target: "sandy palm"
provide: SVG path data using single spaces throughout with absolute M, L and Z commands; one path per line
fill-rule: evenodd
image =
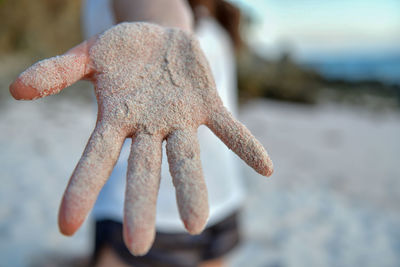
M 59 214 L 59 225 L 62 233 L 71 235 L 80 227 L 95 201 L 99 192 L 109 176 L 117 160 L 123 143 L 126 138 L 132 137 L 133 141 L 128 166 L 124 219 L 124 240 L 131 252 L 137 255 L 146 253 L 152 244 L 155 233 L 155 220 L 156 202 L 159 186 L 163 139 L 167 141 L 167 153 L 181 218 L 189 232 L 193 234 L 201 232 L 205 225 L 208 217 L 208 205 L 206 185 L 203 178 L 196 132 L 199 125 L 205 124 L 231 149 L 259 173 L 268 176 L 272 173 L 272 163 L 263 147 L 242 124 L 233 118 L 223 105 L 217 93 L 211 72 L 197 41 L 193 36 L 178 29 L 165 28 L 147 23 L 123 23 L 79 45 L 63 55 L 39 62 L 22 73 L 10 87 L 11 94 L 17 99 L 32 99 L 56 93 L 80 79 L 84 78 L 93 81 L 99 107 L 97 123 L 80 160 L 73 173 L 64 195 Z

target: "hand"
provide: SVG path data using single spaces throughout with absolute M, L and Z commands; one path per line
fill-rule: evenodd
M 17 99 L 33 99 L 57 93 L 62 89 L 81 79 L 89 79 L 94 83 L 98 106 L 97 123 L 80 160 L 74 171 L 64 194 L 59 214 L 59 227 L 63 234 L 72 235 L 80 226 L 91 209 L 99 192 L 109 176 L 118 158 L 124 140 L 131 137 L 133 140 L 128 164 L 127 183 L 124 212 L 124 240 L 130 251 L 136 255 L 145 254 L 150 248 L 155 236 L 155 224 L 156 202 L 159 187 L 163 140 L 167 141 L 167 153 L 181 218 L 187 230 L 192 234 L 200 233 L 205 226 L 208 216 L 208 205 L 206 185 L 203 178 L 196 132 L 199 125 L 205 124 L 231 149 L 249 165 L 262 175 L 268 176 L 272 174 L 272 163 L 263 147 L 251 134 L 246 127 L 232 117 L 223 105 L 217 93 L 210 69 L 195 37 L 178 29 L 167 28 L 145 23 L 123 23 L 77 46 L 63 55 L 38 62 L 20 75 L 10 86 L 10 92 Z

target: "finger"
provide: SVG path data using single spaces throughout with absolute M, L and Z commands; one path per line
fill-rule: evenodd
M 203 176 L 200 158 L 200 151 L 196 133 L 193 131 L 176 130 L 167 138 L 167 152 L 170 169 L 176 191 L 177 201 L 181 218 L 187 230 L 192 234 L 199 234 L 204 228 L 208 219 L 209 211 L 207 191 L 206 185 Z
M 88 213 L 91 209 L 96 199 L 99 192 L 108 178 L 118 158 L 123 143 L 126 136 L 120 133 L 113 127 L 99 123 L 96 127 L 90 138 L 81 158 L 76 167 L 71 177 L 67 187 L 60 207 L 59 216 L 59 227 L 61 232 L 66 235 L 72 235 L 78 229 L 85 219 Z
M 93 70 L 89 66 L 89 49 L 97 37 L 93 37 L 93 38 L 80 44 L 69 51 L 66 54 L 37 62 L 22 73 L 18 77 L 10 86 L 10 92 L 13 97 L 18 100 L 30 100 L 57 93 L 64 88 L 69 86 L 82 78 L 91 74 Z
M 266 151 L 256 138 L 254 137 L 246 127 L 234 118 L 229 111 L 228 112 L 224 106 L 219 111 L 212 113 L 209 118 L 207 125 L 223 142 L 251 167 L 264 176 L 270 176 L 273 172 L 273 164 Z
M 155 220 L 157 196 L 159 187 L 162 155 L 162 138 L 146 134 L 138 134 L 134 139 L 132 143 L 131 153 L 128 162 L 127 185 L 126 189 L 123 230 L 125 243 L 133 255 L 144 255 L 150 248 L 154 240 L 155 234 Z

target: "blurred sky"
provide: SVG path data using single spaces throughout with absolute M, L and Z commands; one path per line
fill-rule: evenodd
M 272 55 L 284 47 L 289 47 L 298 59 L 308 59 L 314 57 L 325 56 L 352 55 L 357 54 L 371 56 L 385 54 L 400 54 L 400 0 L 230 0 L 255 18 L 255 22 L 249 33 L 251 37 L 251 44 L 259 50 L 268 55 Z

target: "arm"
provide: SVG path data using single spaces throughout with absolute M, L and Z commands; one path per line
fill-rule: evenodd
M 163 26 L 179 28 L 188 32 L 191 32 L 193 28 L 193 15 L 186 1 L 182 0 L 134 0 L 136 1 L 128 0 L 113 0 L 113 7 L 116 20 L 117 23 L 129 21 L 143 21 L 155 23 Z

